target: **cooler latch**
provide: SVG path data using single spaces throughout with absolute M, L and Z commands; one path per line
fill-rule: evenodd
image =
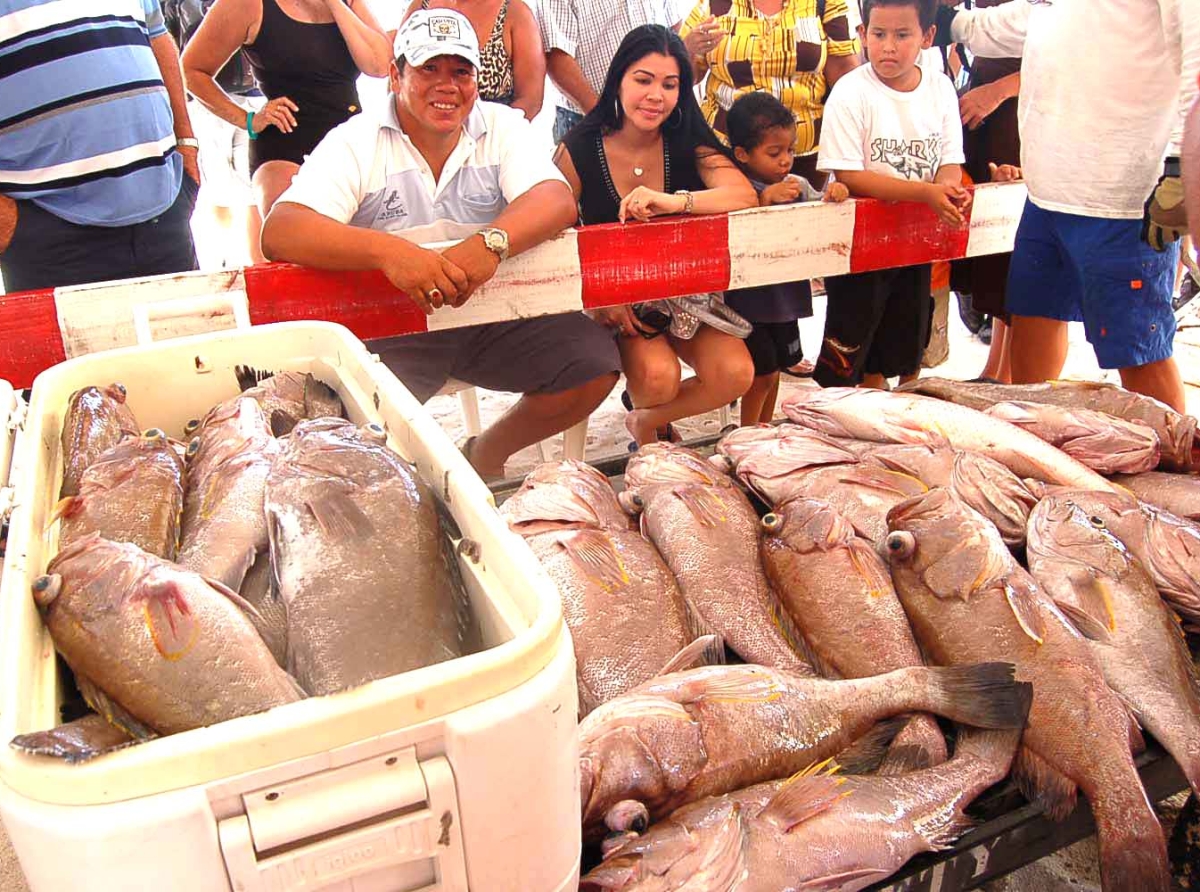
M 466 872 L 453 775 L 446 759 L 440 756 L 418 762 L 413 747 L 242 795 L 245 813 L 218 822 L 219 841 L 234 892 L 281 892 L 294 889 L 354 892 L 385 889 L 396 892 L 467 892 Z

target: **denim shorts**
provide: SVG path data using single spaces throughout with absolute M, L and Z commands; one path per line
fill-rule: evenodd
M 1154 250 L 1141 239 L 1141 220 L 1095 218 L 1044 210 L 1027 201 L 1019 226 L 1008 277 L 1007 310 L 1013 315 L 1083 322 L 1088 342 L 1093 346 L 1100 366 L 1106 369 L 1130 368 L 1163 360 L 1172 356 L 1175 321 L 1172 302 L 1175 271 L 1179 261 L 1178 244 L 1161 253 Z

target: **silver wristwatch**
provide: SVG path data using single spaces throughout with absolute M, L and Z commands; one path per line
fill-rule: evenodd
M 482 237 L 485 247 L 496 255 L 502 261 L 508 258 L 509 252 L 509 238 L 506 231 L 496 228 L 485 228 L 476 233 Z

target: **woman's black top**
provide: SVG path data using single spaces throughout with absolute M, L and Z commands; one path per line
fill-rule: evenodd
M 300 107 L 296 115 L 298 127 L 289 135 L 273 127 L 267 128 L 250 145 L 251 171 L 268 160 L 289 160 L 299 164 L 329 131 L 361 110 L 356 82 L 360 72 L 336 23 L 317 24 L 300 22 L 287 15 L 274 0 L 262 0 L 262 21 L 256 40 L 242 49 L 260 88 L 268 100 L 286 95 Z
M 563 140 L 582 185 L 580 200 L 580 219 L 583 224 L 617 223 L 621 197 L 614 186 L 603 144 L 601 130 L 576 126 Z M 664 131 L 664 192 L 669 194 L 680 190 L 701 191 L 707 188 L 699 174 L 695 146 L 676 145 L 671 139 L 668 131 Z

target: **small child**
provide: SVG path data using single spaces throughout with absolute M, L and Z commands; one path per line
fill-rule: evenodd
M 813 316 L 810 282 L 801 281 L 728 291 L 725 303 L 754 325 L 745 342 L 754 363 L 754 382 L 741 401 L 741 425 L 749 425 L 773 420 L 781 372 L 798 365 L 803 359 L 797 319 Z M 727 132 L 735 158 L 758 192 L 761 206 L 822 199 L 822 195 L 807 180 L 792 173 L 796 127 L 793 113 L 777 99 L 766 92 L 751 92 L 737 99 L 727 114 Z M 824 198 L 828 201 L 844 201 L 850 193 L 843 184 L 833 183 Z
M 870 62 L 839 79 L 825 105 L 817 169 L 834 174 L 854 196 L 925 203 L 949 226 L 963 227 L 972 196 L 962 185 L 963 143 L 958 98 L 950 80 L 937 72 L 925 72 L 917 63 L 923 49 L 932 46 L 938 0 L 863 0 L 864 24 L 858 27 Z M 828 301 L 824 340 L 813 378 L 823 386 L 865 386 L 885 389 L 888 378 L 916 379 L 930 331 L 931 284 L 929 263 L 913 266 L 825 278 Z

